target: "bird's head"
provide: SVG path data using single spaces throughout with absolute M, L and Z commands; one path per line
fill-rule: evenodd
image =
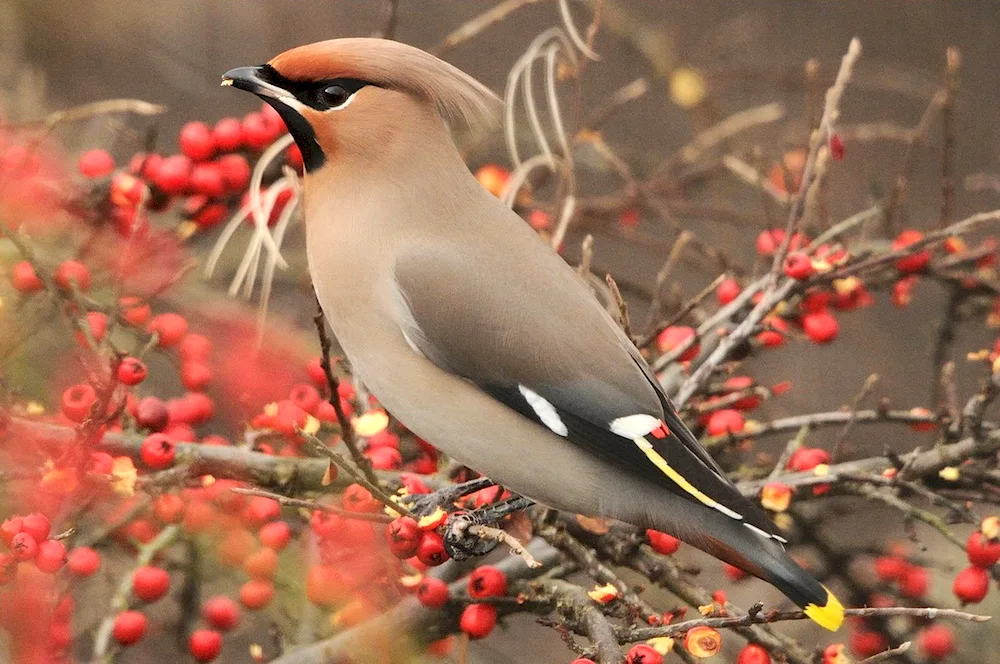
M 490 121 L 500 101 L 490 90 L 457 68 L 417 48 L 389 40 L 369 38 L 345 38 L 325 41 L 295 48 L 280 54 L 264 65 L 232 69 L 223 76 L 223 84 L 253 92 L 277 110 L 301 150 L 307 171 L 315 172 L 329 162 L 335 162 L 351 156 L 371 159 L 388 149 L 401 137 L 425 134 L 429 129 L 457 123 L 475 126 Z

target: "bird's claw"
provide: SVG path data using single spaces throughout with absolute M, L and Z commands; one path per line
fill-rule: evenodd
M 443 541 L 445 550 L 452 559 L 459 561 L 472 557 L 482 556 L 489 553 L 497 547 L 499 540 L 484 538 L 469 532 L 469 527 L 483 524 L 476 512 L 454 514 L 447 519 L 443 532 Z

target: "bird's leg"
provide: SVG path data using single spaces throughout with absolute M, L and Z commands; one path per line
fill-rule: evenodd
M 469 532 L 471 527 L 497 523 L 507 516 L 526 509 L 534 504 L 532 500 L 519 496 L 515 496 L 505 501 L 487 506 L 470 512 L 462 512 L 451 515 L 445 523 L 443 534 L 445 551 L 455 560 L 463 560 L 472 556 L 482 556 L 493 550 L 500 542 L 496 539 L 487 539 Z
M 480 490 L 493 486 L 493 482 L 484 477 L 457 484 L 451 485 L 428 494 L 410 495 L 404 499 L 409 510 L 419 516 L 429 515 L 439 508 L 446 509 L 462 497 Z

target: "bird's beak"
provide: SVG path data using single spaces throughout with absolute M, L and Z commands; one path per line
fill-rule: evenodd
M 221 85 L 233 87 L 250 92 L 262 98 L 276 100 L 293 108 L 298 109 L 301 105 L 290 92 L 266 80 L 263 75 L 264 68 L 259 66 L 243 67 L 231 69 L 223 75 Z

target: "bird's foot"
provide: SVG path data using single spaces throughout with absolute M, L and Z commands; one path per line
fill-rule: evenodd
M 497 523 L 507 516 L 530 507 L 534 503 L 527 498 L 516 496 L 508 500 L 473 511 L 456 513 L 449 516 L 443 530 L 444 548 L 453 560 L 464 560 L 470 557 L 485 555 L 495 549 L 501 540 L 490 537 L 483 537 L 472 532 L 474 526 L 482 526 Z

